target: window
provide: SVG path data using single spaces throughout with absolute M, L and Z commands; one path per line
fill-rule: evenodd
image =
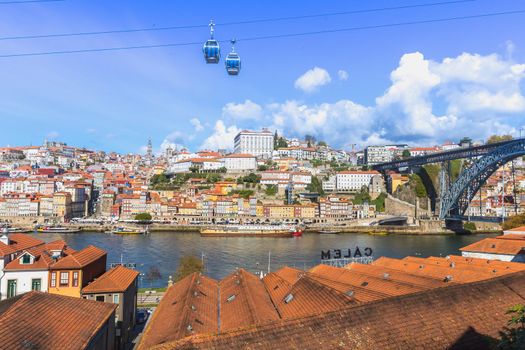
M 60 286 L 69 286 L 69 272 L 60 272 Z
M 41 291 L 41 279 L 32 279 L 32 290 L 35 291 Z
M 119 302 L 119 294 L 113 294 L 113 303 L 118 304 Z
M 11 298 L 15 296 L 16 296 L 17 288 L 17 281 L 15 280 L 8 280 L 7 283 L 7 288 L 8 286 L 7 293 L 7 298 Z
M 103 295 L 100 295 L 96 296 L 96 301 L 105 302 L 105 296 Z
M 50 286 L 52 287 L 56 287 L 56 272 L 52 272 L 51 275 L 51 279 Z
M 29 254 L 24 254 L 22 258 L 22 264 L 30 264 L 30 259 L 31 261 Z
M 78 278 L 79 274 L 78 271 L 74 271 L 73 274 L 72 283 L 73 287 L 78 287 Z

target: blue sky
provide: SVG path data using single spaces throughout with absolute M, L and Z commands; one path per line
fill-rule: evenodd
M 525 45 L 523 38 L 525 14 L 420 25 L 238 43 L 237 48 L 243 61 L 241 75 L 229 78 L 222 65 L 205 65 L 200 45 L 142 50 L 10 58 L 0 58 L 0 117 L 3 133 L 1 145 L 41 144 L 45 138 L 63 141 L 73 145 L 123 152 L 139 152 L 151 136 L 156 150 L 171 144 L 183 144 L 194 150 L 201 148 L 230 147 L 234 133 L 243 128 L 272 127 L 297 138 L 308 132 L 339 147 L 387 142 L 437 143 L 467 135 L 481 139 L 495 132 L 517 133 L 525 123 L 524 73 Z M 205 24 L 212 18 L 219 22 L 302 15 L 435 2 L 431 1 L 271 1 L 261 2 L 229 1 L 227 6 L 221 1 L 101 0 L 67 0 L 61 2 L 0 5 L 0 37 L 8 36 L 182 25 Z M 479 0 L 461 4 L 258 24 L 216 27 L 216 37 L 224 39 L 331 29 L 524 9 L 525 1 Z M 208 36 L 207 28 L 45 39 L 0 41 L 0 54 L 205 41 Z M 229 45 L 223 45 L 223 55 L 229 50 Z

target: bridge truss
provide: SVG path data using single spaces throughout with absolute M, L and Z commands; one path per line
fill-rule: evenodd
M 481 187 L 491 175 L 508 162 L 520 156 L 525 155 L 525 139 L 519 139 L 512 142 L 503 143 L 498 147 L 491 150 L 491 152 L 481 157 L 472 163 L 471 166 L 464 170 L 444 194 L 441 200 L 440 211 L 440 219 L 463 217 L 468 208 L 470 202 Z
M 450 170 L 446 171 L 443 166 L 440 176 L 441 188 L 440 219 L 447 219 L 451 218 L 462 219 L 476 193 L 491 175 L 508 162 L 518 157 L 525 155 L 525 138 L 478 146 L 456 149 L 449 151 L 441 152 L 374 165 L 372 168 L 385 174 L 391 170 L 413 169 L 426 164 L 435 163 L 447 164 L 450 160 L 459 159 L 471 159 L 470 166 L 463 170 L 454 183 L 450 184 L 450 179 L 446 174 L 450 175 Z

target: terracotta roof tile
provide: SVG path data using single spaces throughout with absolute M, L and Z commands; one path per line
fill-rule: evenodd
M 459 268 L 454 268 L 447 266 L 437 266 L 430 263 L 419 263 L 411 261 L 401 260 L 382 257 L 373 262 L 373 265 L 387 267 L 405 272 L 411 274 L 436 278 L 445 279 L 455 282 L 464 283 L 482 280 L 494 277 L 497 275 L 488 270 L 484 272 L 476 272 Z
M 347 305 L 357 303 L 354 299 L 348 295 L 318 281 L 305 274 L 297 280 L 285 297 L 278 300 L 273 300 L 282 318 L 291 318 L 321 313 L 338 309 Z
M 9 244 L 7 247 L 4 243 L 0 243 L 0 254 L 5 255 L 10 254 L 21 251 L 40 245 L 44 244 L 45 242 L 41 240 L 26 234 L 17 233 L 13 233 L 8 235 L 9 239 Z
M 256 276 L 243 269 L 239 269 L 238 271 L 221 280 L 219 284 L 220 294 L 220 329 L 221 331 L 259 323 L 266 321 L 279 319 L 279 316 L 270 298 L 262 281 Z
M 495 254 L 516 255 L 522 253 L 525 249 L 525 242 L 521 240 L 511 240 L 491 238 L 486 238 L 479 241 L 469 245 L 460 249 L 462 251 L 472 252 L 491 253 Z
M 125 292 L 130 286 L 137 278 L 140 272 L 125 267 L 121 265 L 119 265 L 106 272 L 94 281 L 84 288 L 82 289 L 82 293 L 97 293 L 120 292 Z
M 29 292 L 8 300 L 0 302 L 0 344 L 3 349 L 85 349 L 94 336 L 113 314 L 117 305 L 45 293 L 35 292 Z
M 70 255 L 59 260 L 50 267 L 53 269 L 71 269 L 82 268 L 107 255 L 106 251 L 94 246 L 89 246 L 85 248 Z
M 184 337 L 199 333 L 216 333 L 218 330 L 218 285 L 217 281 L 201 275 L 194 273 L 168 288 L 163 297 L 161 302 L 155 311 L 146 329 L 139 345 L 139 349 L 149 349 L 153 346 L 159 344 L 180 339 Z
M 231 349 L 235 348 L 273 350 L 285 347 L 293 349 L 318 349 L 322 348 L 375 349 L 490 349 L 495 338 L 499 338 L 499 333 L 507 324 L 509 317 L 505 312 L 511 306 L 524 303 L 524 295 L 515 292 L 525 290 L 525 271 L 481 282 L 452 285 L 446 288 L 439 288 L 358 305 L 348 305 L 336 311 L 287 320 L 281 320 L 224 333 L 218 336 L 200 335 L 152 348 L 157 350 L 180 349 Z

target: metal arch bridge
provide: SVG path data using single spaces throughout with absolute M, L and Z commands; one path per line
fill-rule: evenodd
M 401 160 L 378 164 L 372 167 L 375 170 L 385 173 L 390 170 L 408 169 L 432 163 L 443 163 L 451 160 L 458 159 L 476 158 L 469 167 L 460 174 L 456 181 L 446 188 L 442 193 L 440 204 L 440 219 L 462 218 L 467 210 L 470 202 L 476 193 L 486 181 L 497 169 L 513 159 L 525 155 L 525 138 L 521 138 L 513 140 L 473 147 L 466 147 L 422 156 L 412 157 Z

